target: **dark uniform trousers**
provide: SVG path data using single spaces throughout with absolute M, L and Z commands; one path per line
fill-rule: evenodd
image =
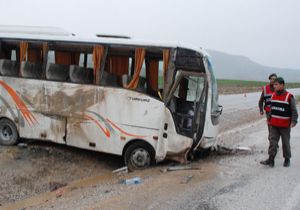
M 271 125 L 269 123 L 269 112 L 266 112 L 266 116 L 268 129 L 268 139 L 270 142 L 270 129 Z
M 277 154 L 278 144 L 280 138 L 281 136 L 282 143 L 283 157 L 288 159 L 291 158 L 290 139 L 290 127 L 286 128 L 271 126 L 270 127 L 269 137 L 270 143 L 268 153 L 271 158 L 275 158 L 276 154 Z

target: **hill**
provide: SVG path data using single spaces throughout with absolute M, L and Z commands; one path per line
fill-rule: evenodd
M 268 81 L 268 75 L 272 73 L 277 73 L 277 75 L 281 76 L 288 82 L 300 82 L 300 70 L 294 69 L 288 69 L 272 67 L 262 65 L 255 62 L 244 56 L 234 55 L 229 54 L 218 51 L 212 50 L 207 50 L 212 57 L 213 62 L 216 75 L 217 79 L 228 79 L 243 80 L 264 81 Z

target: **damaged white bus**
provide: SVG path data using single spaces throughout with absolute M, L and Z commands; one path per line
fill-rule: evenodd
M 123 156 L 129 170 L 146 168 L 153 163 L 167 159 L 184 162 L 197 150 L 210 147 L 215 143 L 220 115 L 222 111 L 218 103 L 217 87 L 209 57 L 202 49 L 155 43 L 138 42 L 126 37 L 110 36 L 98 36 L 92 39 L 83 39 L 70 34 L 37 29 L 36 31 L 0 31 L 0 143 L 4 145 L 15 145 L 20 138 L 44 140 L 90 150 Z

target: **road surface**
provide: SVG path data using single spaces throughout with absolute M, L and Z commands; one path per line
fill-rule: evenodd
M 255 108 L 258 107 L 258 102 L 261 95 L 261 92 L 256 92 L 254 93 L 237 94 L 231 95 L 220 95 L 219 100 L 220 105 L 222 105 L 224 109 L 224 112 L 230 113 L 231 112 L 239 110 Z M 300 95 L 300 88 L 295 88 L 297 89 L 289 89 L 288 91 L 295 95 Z

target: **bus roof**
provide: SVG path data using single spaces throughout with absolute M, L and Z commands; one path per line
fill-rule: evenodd
M 158 47 L 173 48 L 180 47 L 190 49 L 198 52 L 204 56 L 209 55 L 206 51 L 200 47 L 195 47 L 184 44 L 166 43 L 161 43 L 156 41 L 152 42 L 141 40 L 131 39 L 130 37 L 122 35 L 109 35 L 105 34 L 105 36 L 99 36 L 95 35 L 95 37 L 91 38 L 79 37 L 62 29 L 55 27 L 45 27 L 23 26 L 0 26 L 0 39 L 6 38 L 9 39 L 21 39 L 30 40 L 53 41 L 74 42 L 78 43 L 95 44 L 129 45 L 138 46 L 147 46 Z

